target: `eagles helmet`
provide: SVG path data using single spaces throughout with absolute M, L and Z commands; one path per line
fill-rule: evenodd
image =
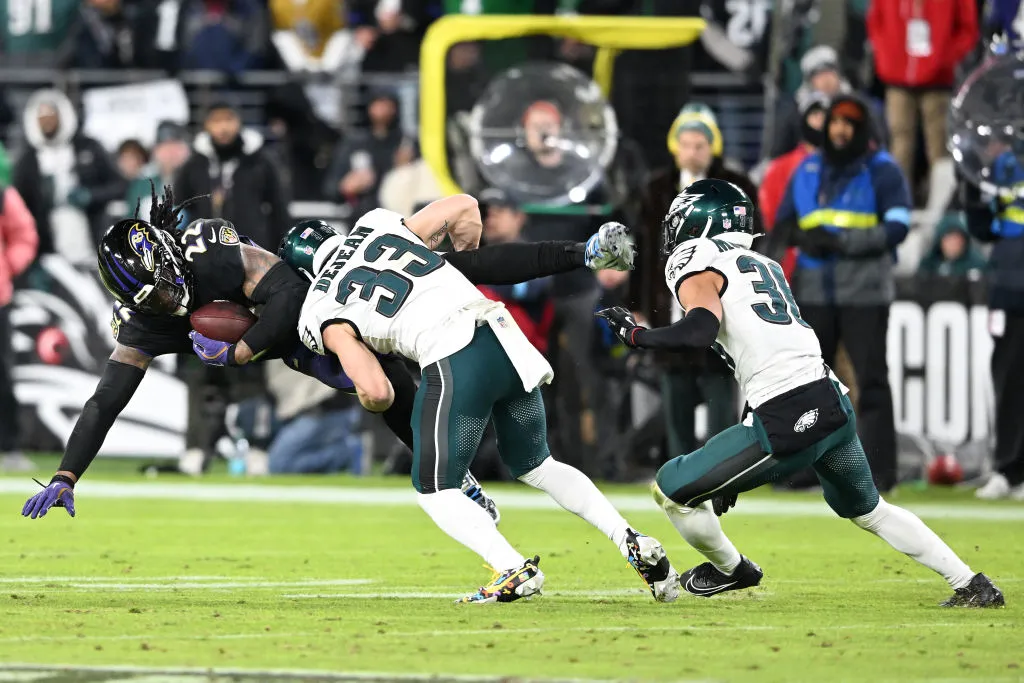
M 694 238 L 710 238 L 725 232 L 740 232 L 753 234 L 755 209 L 752 202 L 743 190 L 729 182 L 717 179 L 704 179 L 692 183 L 675 197 L 662 223 L 664 253 L 669 254 L 681 243 Z
M 277 255 L 298 273 L 311 281 L 336 250 L 341 237 L 332 227 L 322 220 L 313 219 L 302 221 L 294 225 L 280 242 Z M 335 237 L 340 239 L 332 240 L 333 249 L 324 249 L 317 258 L 317 253 L 328 241 Z
M 137 312 L 155 315 L 187 315 L 193 298 L 193 276 L 172 236 L 168 232 L 137 218 L 120 220 L 112 225 L 101 238 L 98 249 L 99 274 L 105 287 L 120 303 Z

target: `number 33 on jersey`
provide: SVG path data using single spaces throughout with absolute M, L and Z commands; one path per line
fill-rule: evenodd
M 753 251 L 734 245 L 723 236 L 714 239 L 702 238 L 688 240 L 679 245 L 668 258 L 665 271 L 666 283 L 675 298 L 682 283 L 688 278 L 706 271 L 716 272 L 724 279 L 719 293 L 722 303 L 723 317 L 716 347 L 733 369 L 751 407 L 756 407 L 767 398 L 776 395 L 792 382 L 805 383 L 808 372 L 821 372 L 820 347 L 814 332 L 800 316 L 800 312 L 779 264 Z

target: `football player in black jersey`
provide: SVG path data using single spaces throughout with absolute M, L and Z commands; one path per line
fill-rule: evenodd
M 70 437 L 60 466 L 48 485 L 25 503 L 22 514 L 40 518 L 53 506 L 65 507 L 74 517 L 73 487 L 95 457 L 113 423 L 131 399 L 155 356 L 194 350 L 205 363 L 216 365 L 243 365 L 258 359 L 283 358 L 289 366 L 340 390 L 351 389 L 351 383 L 337 367 L 313 357 L 297 336 L 298 317 L 309 284 L 277 257 L 238 233 L 230 222 L 220 219 L 196 219 L 179 234 L 171 234 L 186 203 L 175 209 L 169 187 L 161 203 L 154 199 L 149 223 L 136 218 L 117 221 L 104 235 L 97 253 L 102 281 L 116 300 L 112 325 L 116 344 L 93 396 L 87 401 Z M 444 257 L 475 284 L 512 284 L 581 267 L 627 269 L 632 266 L 632 246 L 621 224 L 608 224 L 587 243 L 549 242 L 498 245 L 448 254 Z M 258 319 L 237 344 L 229 345 L 206 338 L 191 330 L 188 313 L 214 300 L 228 300 L 248 307 L 261 306 Z M 395 402 L 382 414 L 390 429 L 411 449 L 412 445 L 411 413 L 416 383 L 400 358 L 384 357 L 381 362 L 395 390 Z M 477 486 L 468 485 L 463 489 L 498 521 L 497 509 Z M 439 211 L 438 201 L 429 209 Z

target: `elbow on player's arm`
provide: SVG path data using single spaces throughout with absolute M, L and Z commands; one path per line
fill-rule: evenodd
M 356 332 L 348 322 L 339 321 L 324 328 L 322 336 L 324 344 L 328 350 L 336 354 L 345 373 L 354 385 L 361 404 L 370 412 L 382 412 L 388 409 L 394 401 L 394 390 L 378 359 L 358 337 Z
M 421 239 L 429 248 L 434 249 L 438 247 L 446 235 L 450 236 L 455 250 L 475 249 L 479 244 L 482 231 L 482 221 L 477 200 L 470 195 L 460 194 L 434 201 L 405 220 L 405 225 Z

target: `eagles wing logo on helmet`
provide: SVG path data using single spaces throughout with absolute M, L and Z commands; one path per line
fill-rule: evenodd
M 146 228 L 137 223 L 130 228 L 128 235 L 129 242 L 134 252 L 140 257 L 145 268 L 152 272 L 155 268 L 154 245 Z
M 671 205 L 669 211 L 670 214 L 674 214 L 684 209 L 688 209 L 687 213 L 693 208 L 693 204 L 701 198 L 704 194 L 694 194 L 683 192 L 676 196 Z

